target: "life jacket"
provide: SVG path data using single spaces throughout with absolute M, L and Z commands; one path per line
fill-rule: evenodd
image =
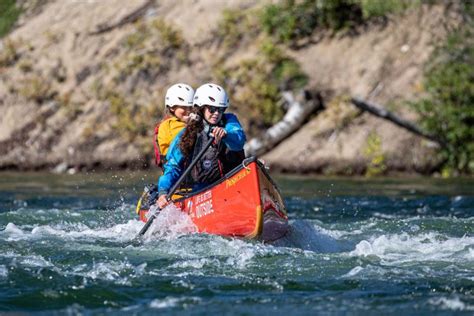
M 208 185 L 213 183 L 222 178 L 227 173 L 240 164 L 245 158 L 245 154 L 243 150 L 237 151 L 231 151 L 222 141 L 218 144 L 213 143 L 206 151 L 202 157 L 193 168 L 185 182 L 188 187 L 192 184 L 201 184 Z M 209 134 L 205 129 L 198 134 L 194 147 L 192 156 L 188 160 L 186 164 L 187 165 L 194 159 L 203 148 L 210 138 Z
M 156 125 L 154 133 L 154 140 L 153 140 L 155 155 L 155 162 L 158 166 L 162 168 L 166 162 L 166 156 L 168 147 L 179 132 L 184 128 L 186 124 L 173 116 L 165 116 L 163 120 Z M 165 130 L 160 131 L 160 128 Z M 160 141 L 162 142 L 160 145 Z
M 166 157 L 161 153 L 160 148 L 158 141 L 158 136 L 159 128 L 161 124 L 161 122 L 160 122 L 155 126 L 154 133 L 154 139 L 153 139 L 155 158 L 155 162 L 158 167 L 163 168 L 163 166 L 165 162 Z

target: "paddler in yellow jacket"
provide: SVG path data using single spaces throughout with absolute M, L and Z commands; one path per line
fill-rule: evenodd
M 179 83 L 172 86 L 167 90 L 165 98 L 166 116 L 155 128 L 154 142 L 155 152 L 155 161 L 161 168 L 165 162 L 165 158 L 171 143 L 176 136 L 186 125 L 189 118 L 189 114 L 193 106 L 194 91 L 192 87 L 183 83 Z

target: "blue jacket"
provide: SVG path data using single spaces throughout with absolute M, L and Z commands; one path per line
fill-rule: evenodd
M 167 162 L 164 166 L 164 170 L 163 175 L 159 178 L 158 183 L 159 195 L 167 194 L 171 188 L 185 170 L 184 165 L 185 159 L 179 147 L 179 143 L 183 133 L 184 133 L 184 128 L 175 138 L 171 143 L 166 158 Z M 223 118 L 226 122 L 224 128 L 227 134 L 222 140 L 229 149 L 233 151 L 238 151 L 242 150 L 246 140 L 245 134 L 236 116 L 230 113 L 225 113 Z M 196 186 L 194 190 L 198 189 L 200 187 Z

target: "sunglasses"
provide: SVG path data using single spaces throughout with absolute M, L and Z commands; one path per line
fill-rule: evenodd
M 227 108 L 223 107 L 207 106 L 206 107 L 212 115 L 213 114 L 216 112 L 218 112 L 220 114 L 224 113 L 227 110 L 225 109 Z

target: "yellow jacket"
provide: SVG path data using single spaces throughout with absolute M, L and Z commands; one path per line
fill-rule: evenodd
M 157 141 L 161 155 L 165 156 L 168 150 L 171 143 L 176 136 L 186 125 L 186 123 L 181 121 L 177 118 L 173 116 L 171 116 L 160 123 L 159 129 L 157 135 Z

